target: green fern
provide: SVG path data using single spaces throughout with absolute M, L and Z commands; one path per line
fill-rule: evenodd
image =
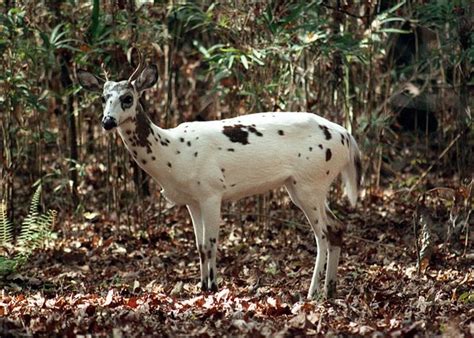
M 29 212 L 22 224 L 20 233 L 18 237 L 17 242 L 18 247 L 26 250 L 34 248 L 33 244 L 35 235 L 38 231 L 38 222 L 37 222 L 39 215 L 38 208 L 39 208 L 42 186 L 39 184 L 32 198 L 30 205 Z
M 55 222 L 57 214 L 58 213 L 54 210 L 49 210 L 44 214 L 40 215 L 37 221 L 37 222 L 39 226 L 39 232 L 38 230 L 42 244 L 44 241 L 44 239 L 50 238 L 52 234 L 51 227 Z
M 15 271 L 21 265 L 25 263 L 36 248 L 40 247 L 51 234 L 51 228 L 55 221 L 57 212 L 49 209 L 46 213 L 40 214 L 39 209 L 40 200 L 42 188 L 40 184 L 33 195 L 28 214 L 22 223 L 21 229 L 14 248 L 16 252 L 13 258 L 4 257 L 0 257 L 0 275 L 7 275 Z M 0 246 L 13 245 L 12 224 L 7 217 L 6 206 L 3 202 L 0 205 Z
M 0 247 L 7 245 L 12 243 L 13 239 L 12 231 L 13 227 L 11 222 L 8 218 L 7 213 L 7 208 L 6 204 L 3 200 L 1 203 L 0 201 Z

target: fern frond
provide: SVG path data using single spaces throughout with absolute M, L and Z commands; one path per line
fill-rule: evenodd
M 34 249 L 42 245 L 47 239 L 51 237 L 52 231 L 52 225 L 54 224 L 57 212 L 53 210 L 48 210 L 48 212 L 44 214 L 39 215 L 36 219 L 36 224 L 34 228 L 34 232 L 31 239 L 31 249 Z
M 33 235 L 37 230 L 37 219 L 39 215 L 38 208 L 39 206 L 42 187 L 43 186 L 39 185 L 38 186 L 33 196 L 31 201 L 28 215 L 25 218 L 22 223 L 21 230 L 17 242 L 19 249 L 32 249 L 30 246 Z
M 49 210 L 45 213 L 40 213 L 39 208 L 42 187 L 39 184 L 32 198 L 28 214 L 23 221 L 19 235 L 15 247 L 15 254 L 13 258 L 3 257 L 0 256 L 0 276 L 9 274 L 15 271 L 20 266 L 26 263 L 35 249 L 42 245 L 48 238 L 52 238 L 52 227 L 56 218 L 57 212 L 53 210 Z M 3 202 L 0 203 L 0 246 L 8 244 L 12 244 L 12 225 L 10 221 L 7 217 L 6 204 Z
M 55 210 L 48 210 L 48 212 L 39 216 L 37 221 L 38 225 L 38 230 L 43 233 L 46 232 L 50 232 L 53 224 L 54 224 L 56 219 L 57 213 Z
M 43 185 L 39 184 L 32 198 L 32 200 L 30 204 L 30 214 L 32 214 L 34 212 L 38 213 L 38 207 L 40 203 L 40 199 L 42 190 L 42 186 Z
M 13 239 L 12 232 L 13 227 L 11 222 L 8 218 L 7 213 L 7 208 L 6 204 L 4 201 L 0 202 L 0 246 L 3 246 L 7 244 L 11 244 Z

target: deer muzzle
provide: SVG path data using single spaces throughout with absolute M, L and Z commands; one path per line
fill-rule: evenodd
M 117 127 L 117 122 L 114 117 L 109 116 L 105 116 L 102 120 L 102 126 L 106 131 L 112 130 L 112 129 Z

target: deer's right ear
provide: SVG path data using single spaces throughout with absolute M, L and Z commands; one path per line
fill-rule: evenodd
M 100 80 L 95 76 L 89 72 L 80 69 L 78 70 L 77 71 L 77 77 L 80 85 L 85 89 L 89 91 L 97 92 L 101 92 L 103 88 L 103 82 Z

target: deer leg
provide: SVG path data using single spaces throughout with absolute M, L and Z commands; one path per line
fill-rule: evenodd
M 198 252 L 200 261 L 201 285 L 201 291 L 208 291 L 208 263 L 206 254 L 205 250 L 204 239 L 204 231 L 200 208 L 196 205 L 187 205 L 187 207 L 192 219 Z
M 325 201 L 314 197 L 317 196 L 325 196 L 325 192 L 312 191 L 310 192 L 296 186 L 293 180 L 289 180 L 285 185 L 293 202 L 303 211 L 314 232 L 317 246 L 317 254 L 315 262 L 315 267 L 313 273 L 307 298 L 311 299 L 321 294 L 321 289 L 324 282 L 328 249 L 328 238 L 321 232 L 324 224 L 324 213 L 321 212 L 321 207 L 324 206 L 324 202 Z
M 325 283 L 325 292 L 328 297 L 333 297 L 335 293 L 336 287 L 336 278 L 337 268 L 339 261 L 342 243 L 342 239 L 345 228 L 344 224 L 340 222 L 328 208 L 326 209 L 330 216 L 328 221 L 326 234 L 328 239 L 329 244 L 328 251 L 328 262 L 326 278 Z
M 211 199 L 201 203 L 201 208 L 204 231 L 204 249 L 207 256 L 208 272 L 208 283 L 210 291 L 217 291 L 217 279 L 216 258 L 218 242 L 219 228 L 221 220 L 220 210 L 221 204 L 221 199 Z
M 341 246 L 337 246 L 333 245 L 329 242 L 328 257 L 328 261 L 327 272 L 325 282 L 325 293 L 328 298 L 333 298 L 336 290 L 336 274 L 341 250 Z
M 326 266 L 327 259 L 328 245 L 327 237 L 321 233 L 321 229 L 320 225 L 322 222 L 319 217 L 310 222 L 315 235 L 317 246 L 317 255 L 315 265 L 307 298 L 312 299 L 317 296 L 322 294 L 321 289 L 324 281 Z M 308 221 L 309 219 L 307 215 Z

